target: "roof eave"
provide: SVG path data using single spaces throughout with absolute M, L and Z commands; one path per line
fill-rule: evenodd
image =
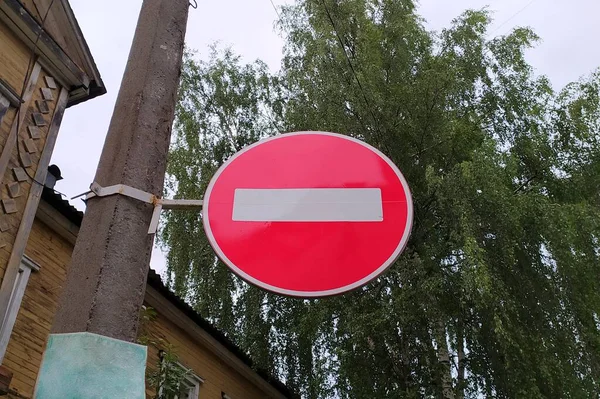
M 87 42 L 68 0 L 61 0 L 64 9 L 68 18 L 74 29 L 79 44 L 82 49 L 87 64 L 88 70 L 92 71 L 92 75 L 88 89 L 87 97 L 69 99 L 67 107 L 75 105 L 107 93 L 107 91 L 99 71 Z
M 69 100 L 66 106 L 71 106 L 106 93 L 104 85 L 90 51 L 78 25 L 68 2 L 64 0 L 62 2 L 68 17 L 77 35 L 78 43 L 86 57 L 87 69 L 93 72 L 91 76 L 75 64 L 72 60 L 51 36 L 40 26 L 38 22 L 18 0 L 2 0 L 0 4 L 0 18 L 25 44 L 39 55 L 39 62 L 61 85 L 69 89 Z

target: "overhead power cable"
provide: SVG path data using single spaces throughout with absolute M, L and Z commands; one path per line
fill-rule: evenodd
M 502 27 L 515 18 L 524 11 L 536 1 L 537 0 L 530 0 L 527 4 L 514 14 L 498 26 L 495 30 L 490 33 L 490 35 L 492 35 L 502 28 Z
M 379 135 L 382 135 L 378 127 L 377 118 L 376 118 L 362 84 L 351 60 L 346 49 L 347 46 L 341 36 L 330 11 L 326 4 L 325 0 L 321 0 L 326 14 L 328 19 L 331 24 L 336 37 L 341 47 L 347 62 L 355 80 L 356 81 L 365 103 L 368 111 L 370 114 L 373 120 L 375 128 Z
M 278 19 L 281 19 L 281 17 L 280 13 L 275 4 L 273 1 L 274 0 L 269 0 L 272 6 L 278 17 Z

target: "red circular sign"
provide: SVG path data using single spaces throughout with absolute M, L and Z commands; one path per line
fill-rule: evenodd
M 221 260 L 243 279 L 264 289 L 281 294 L 302 297 L 319 297 L 343 293 L 365 284 L 382 273 L 395 261 L 406 245 L 412 225 L 413 207 L 408 185 L 398 168 L 382 153 L 364 142 L 338 134 L 319 132 L 299 132 L 285 134 L 257 142 L 232 156 L 214 175 L 205 194 L 203 208 L 204 228 L 210 243 Z

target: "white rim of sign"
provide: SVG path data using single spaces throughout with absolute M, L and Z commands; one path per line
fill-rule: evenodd
M 406 247 L 412 227 L 413 219 L 413 208 L 412 195 L 406 179 L 396 165 L 384 154 L 374 147 L 362 141 L 352 137 L 335 133 L 315 131 L 303 131 L 299 132 L 286 133 L 264 139 L 246 147 L 229 158 L 217 171 L 212 178 L 205 193 L 202 212 L 203 226 L 209 242 L 219 258 L 236 274 L 249 283 L 271 292 L 294 297 L 307 298 L 316 298 L 337 295 L 348 292 L 361 287 L 379 276 L 392 265 Z M 236 266 L 223 252 L 217 242 L 210 227 L 209 212 L 210 198 L 214 185 L 224 170 L 241 155 L 253 148 L 271 141 L 299 135 L 317 135 L 330 136 L 354 142 L 372 151 L 384 160 L 394 171 L 403 187 L 406 196 L 407 210 L 407 222 L 401 239 L 397 247 L 391 255 L 380 267 L 361 279 L 349 285 L 332 289 L 319 291 L 301 291 L 282 288 L 265 283 L 251 276 Z

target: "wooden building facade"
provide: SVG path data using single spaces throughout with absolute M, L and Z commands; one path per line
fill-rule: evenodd
M 160 374 L 161 354 L 170 349 L 177 357 L 179 365 L 190 372 L 182 382 L 180 399 L 247 399 L 288 398 L 293 396 L 283 384 L 266 373 L 252 369 L 252 360 L 238 347 L 167 288 L 156 273 L 150 270 L 146 290 L 145 305 L 154 314 L 145 321 L 140 329 L 140 341 L 148 343 L 147 376 Z M 15 290 L 13 319 L 7 322 L 13 326 L 7 346 L 3 364 L 14 373 L 11 388 L 23 397 L 32 398 L 45 346 L 65 280 L 70 258 L 83 214 L 47 186 L 43 191 L 21 266 L 21 277 Z M 156 398 L 156 386 L 149 381 L 147 385 L 147 397 Z
M 15 298 L 24 295 L 23 284 L 36 269 L 36 265 L 24 256 L 25 247 L 30 236 L 54 147 L 65 110 L 69 107 L 105 93 L 105 87 L 71 8 L 67 0 L 1 0 L 0 5 L 0 288 L 0 362 L 3 366 L 0 370 L 0 378 L 11 370 L 4 364 L 22 362 L 18 359 L 36 356 L 23 346 L 19 358 L 6 354 L 15 314 Z M 41 304 L 35 309 L 37 317 L 48 317 L 48 310 Z M 31 370 L 18 366 L 31 377 Z
M 47 170 L 64 112 L 66 108 L 106 92 L 98 71 L 67 0 L 1 0 L 0 5 L 0 173 L 1 182 L 0 205 L 0 314 L 6 311 L 13 286 L 18 277 L 21 259 L 40 197 Z

